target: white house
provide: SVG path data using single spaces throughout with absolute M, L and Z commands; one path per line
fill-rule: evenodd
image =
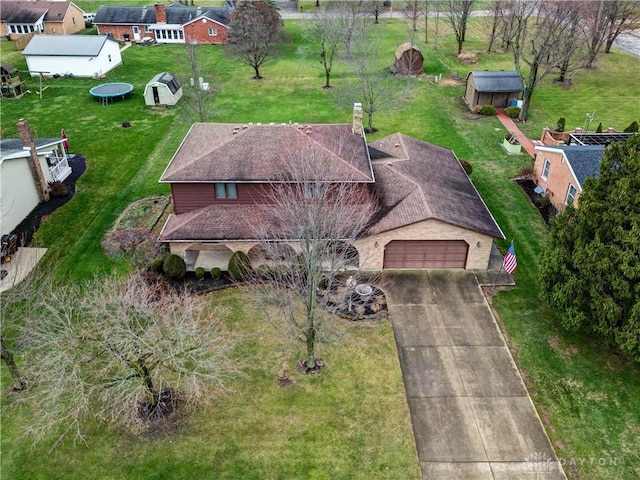
M 120 51 L 118 42 L 105 36 L 51 35 L 35 35 L 23 51 L 31 76 L 37 76 L 41 74 L 46 76 L 61 75 L 70 75 L 84 77 L 98 77 L 104 75 L 122 63 Z
M 175 76 L 167 72 L 162 72 L 152 78 L 147 84 L 145 88 L 144 95 L 146 105 L 154 106 L 161 105 L 175 105 L 183 95 L 183 90 L 181 84 Z
M 43 192 L 48 182 L 65 180 L 71 173 L 66 152 L 64 146 L 65 138 L 54 138 L 32 139 L 42 175 L 42 182 L 38 181 L 29 165 L 29 161 L 32 154 L 31 148 L 20 138 L 0 139 L 0 228 L 2 236 L 12 232 L 42 200 Z

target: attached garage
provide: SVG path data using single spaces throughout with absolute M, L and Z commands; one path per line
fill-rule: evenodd
M 383 268 L 388 269 L 429 268 L 466 268 L 468 245 L 464 240 L 395 240 L 390 242 L 385 246 Z

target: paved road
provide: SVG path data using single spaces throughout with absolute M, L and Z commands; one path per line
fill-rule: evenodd
M 562 469 L 474 274 L 469 271 L 398 271 L 389 273 L 390 286 L 386 290 L 406 391 L 423 479 L 489 480 L 500 479 L 537 480 L 566 479 Z

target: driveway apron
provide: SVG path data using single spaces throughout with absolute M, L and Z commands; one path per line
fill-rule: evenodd
M 393 271 L 388 273 L 389 282 L 386 293 L 397 345 L 423 479 L 519 479 L 566 479 L 562 469 L 476 278 L 472 272 L 453 270 L 433 270 L 429 271 Z

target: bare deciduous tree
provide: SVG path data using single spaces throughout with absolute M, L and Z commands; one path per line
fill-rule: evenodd
M 606 37 L 605 49 L 605 53 L 609 53 L 612 46 L 617 37 L 623 32 L 637 27 L 640 17 L 640 2 L 636 0 L 629 1 L 627 0 L 607 0 L 605 4 L 606 13 L 609 20 L 609 24 Z
M 475 0 L 448 0 L 448 17 L 455 34 L 458 46 L 458 54 L 462 53 L 462 46 L 466 36 L 467 23 Z
M 354 54 L 349 62 L 355 76 L 355 82 L 345 87 L 343 92 L 337 97 L 345 103 L 351 103 L 358 102 L 362 104 L 362 108 L 367 117 L 366 133 L 373 133 L 377 131 L 373 125 L 374 114 L 384 110 L 390 111 L 392 109 L 400 106 L 410 93 L 411 71 L 416 53 L 413 49 L 407 52 L 408 56 L 406 61 L 408 68 L 406 82 L 402 82 L 392 76 L 388 70 L 380 67 L 380 56 L 382 52 L 380 38 L 365 33 L 354 43 L 353 50 Z M 413 32 L 410 32 L 410 44 L 413 45 Z
M 225 390 L 226 379 L 237 371 L 227 354 L 233 344 L 218 321 L 221 311 L 208 312 L 204 300 L 184 292 L 168 291 L 155 284 L 151 285 L 137 274 L 125 280 L 98 278 L 81 286 L 55 286 L 49 283 L 38 298 L 37 313 L 27 320 L 24 337 L 28 359 L 25 365 L 30 387 L 21 399 L 31 404 L 37 413 L 27 430 L 41 440 L 50 429 L 59 435 L 56 444 L 69 434 L 79 441 L 84 420 L 92 418 L 137 429 L 173 411 L 177 404 L 183 407 L 205 400 L 211 392 Z
M 260 68 L 273 54 L 274 48 L 283 25 L 282 19 L 274 5 L 265 0 L 241 0 L 236 5 L 230 22 L 228 39 L 231 51 L 242 61 L 253 68 L 255 73 L 254 79 L 261 79 Z
M 487 49 L 487 53 L 491 53 L 496 40 L 500 35 L 501 28 L 503 27 L 505 17 L 507 17 L 507 13 L 505 10 L 505 0 L 493 0 L 489 10 L 490 14 L 486 17 L 490 22 L 489 43 Z
M 572 40 L 570 36 L 572 22 L 570 20 L 572 13 L 571 5 L 561 1 L 553 0 L 510 0 L 508 6 L 508 16 L 507 21 L 510 26 L 505 42 L 513 54 L 515 69 L 524 80 L 525 88 L 523 96 L 523 104 L 519 116 L 520 121 L 526 120 L 534 91 L 542 79 L 558 65 L 558 52 L 565 48 Z M 524 77 L 524 66 L 528 67 L 528 76 Z
M 328 6 L 322 6 L 314 15 L 314 19 L 309 23 L 306 34 L 319 48 L 320 61 L 325 77 L 325 81 L 324 88 L 331 88 L 331 74 L 335 61 L 344 45 L 345 31 L 345 24 L 342 20 L 341 15 L 339 11 Z
M 281 322 L 292 337 L 305 343 L 306 353 L 300 364 L 307 371 L 317 371 L 316 344 L 326 339 L 325 322 L 330 313 L 319 304 L 320 289 L 330 290 L 340 272 L 358 265 L 358 251 L 349 243 L 361 235 L 376 210 L 376 203 L 366 184 L 355 181 L 362 178 L 361 164 L 350 164 L 349 151 L 360 159 L 365 147 L 363 139 L 351 135 L 337 138 L 336 133 L 317 126 L 307 134 L 303 130 L 295 144 L 283 146 L 286 150 L 282 157 L 282 180 L 272 183 L 265 194 L 266 202 L 261 215 L 251 220 L 255 230 L 254 235 L 259 238 L 265 261 L 277 262 L 270 275 L 260 277 L 258 290 L 265 311 L 271 320 Z M 319 136 L 324 137 L 320 143 L 313 140 Z M 336 152 L 344 159 L 337 159 Z
M 176 63 L 183 66 L 183 70 L 190 76 L 188 80 L 184 79 L 182 83 L 183 93 L 183 102 L 186 108 L 180 110 L 188 116 L 187 121 L 191 122 L 196 121 L 203 122 L 210 121 L 213 114 L 213 104 L 212 102 L 214 91 L 211 72 L 207 67 L 203 56 L 206 46 L 193 44 L 185 44 L 184 54 L 176 59 Z M 208 88 L 203 87 L 200 81 L 201 78 Z
M 407 18 L 410 22 L 412 31 L 416 33 L 418 26 L 418 22 L 421 17 L 425 15 L 425 7 L 424 3 L 420 0 L 411 0 L 407 1 L 404 7 L 404 13 Z

